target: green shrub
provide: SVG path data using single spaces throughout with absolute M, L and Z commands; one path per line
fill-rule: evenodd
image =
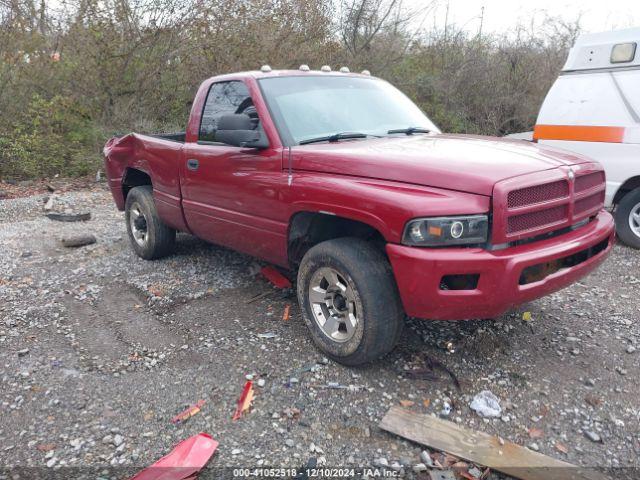
M 0 132 L 0 173 L 1 177 L 22 178 L 38 178 L 52 176 L 56 174 L 63 176 L 79 176 L 95 172 L 100 162 L 100 148 L 103 139 L 87 112 L 73 99 L 61 96 L 54 96 L 50 100 L 34 94 L 29 104 L 22 113 Z

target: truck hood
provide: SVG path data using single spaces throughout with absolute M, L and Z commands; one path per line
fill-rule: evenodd
M 365 140 L 358 140 L 298 146 L 292 148 L 292 168 L 299 170 L 373 178 L 415 184 L 490 196 L 496 183 L 508 178 L 564 166 L 590 162 L 587 158 L 562 150 L 523 141 L 489 137 L 438 134 L 434 135 L 416 135 Z

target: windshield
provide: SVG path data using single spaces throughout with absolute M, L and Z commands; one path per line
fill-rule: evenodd
M 438 129 L 414 103 L 400 91 L 388 83 L 377 79 L 346 76 L 316 75 L 307 76 L 275 77 L 259 80 L 264 96 L 285 144 L 298 144 L 303 141 L 345 132 L 359 133 L 376 136 L 386 136 L 390 130 L 400 130 L 412 127 L 440 133 Z

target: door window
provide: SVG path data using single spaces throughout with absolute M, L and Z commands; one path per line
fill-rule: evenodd
M 199 141 L 215 142 L 215 135 L 218 120 L 222 115 L 243 113 L 249 115 L 255 128 L 258 128 L 258 115 L 246 85 L 240 81 L 230 81 L 226 82 L 214 83 L 210 88 L 203 111 L 199 134 Z

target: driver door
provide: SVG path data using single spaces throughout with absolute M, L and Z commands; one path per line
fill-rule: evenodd
M 256 128 L 261 128 L 260 121 L 247 87 L 241 80 L 212 83 L 205 103 L 197 142 L 192 142 L 185 145 L 182 186 L 184 214 L 189 227 L 194 234 L 202 239 L 253 255 L 278 264 L 286 262 L 287 211 L 281 200 L 281 190 L 286 188 L 287 180 L 282 168 L 282 153 L 269 148 L 259 150 L 232 146 L 216 142 L 215 134 L 218 120 L 224 114 L 244 113 L 250 116 Z

